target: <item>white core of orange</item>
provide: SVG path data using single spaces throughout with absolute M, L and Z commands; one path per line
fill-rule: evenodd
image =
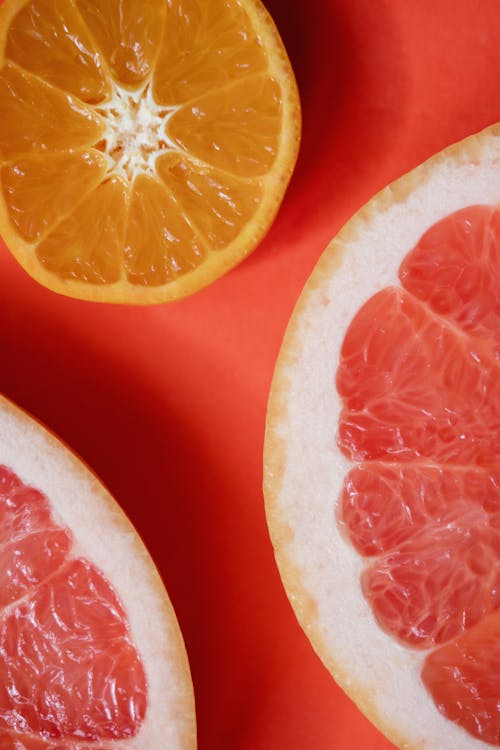
M 111 98 L 95 107 L 97 114 L 104 120 L 105 128 L 104 143 L 102 149 L 104 154 L 108 157 L 110 173 L 120 176 L 128 182 L 132 182 L 138 174 L 156 175 L 156 160 L 169 149 L 179 151 L 179 147 L 172 141 L 167 132 L 168 121 L 180 107 L 167 107 L 159 105 L 154 98 L 149 81 L 134 90 L 128 90 L 114 83 Z

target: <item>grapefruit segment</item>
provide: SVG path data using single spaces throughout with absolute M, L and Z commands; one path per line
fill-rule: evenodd
M 455 641 L 436 650 L 427 657 L 422 672 L 422 678 L 440 711 L 449 719 L 463 726 L 470 734 L 491 745 L 500 746 L 500 725 L 498 705 L 500 692 L 500 613 L 496 612 Z
M 428 648 L 458 636 L 500 605 L 500 529 L 500 493 L 499 476 L 477 468 L 439 467 L 426 465 L 367 463 L 354 468 L 345 480 L 339 517 L 344 530 L 361 555 L 377 558 L 364 569 L 361 579 L 362 589 L 381 627 L 411 647 Z
M 428 230 L 402 263 L 399 274 L 403 287 L 428 305 L 435 313 L 452 322 L 468 335 L 487 343 L 495 357 L 500 357 L 500 304 L 498 292 L 500 284 L 500 211 L 496 206 L 467 206 L 454 214 L 453 222 L 443 219 Z
M 2 606 L 12 605 L 0 612 L 0 725 L 14 730 L 48 738 L 76 737 L 90 741 L 106 738 L 121 738 L 135 735 L 144 717 L 146 704 L 146 682 L 141 662 L 129 636 L 125 613 L 114 591 L 96 568 L 84 559 L 70 560 L 71 535 L 51 519 L 48 501 L 41 493 L 23 485 L 8 467 L 1 466 L 2 486 L 8 489 L 0 494 L 2 539 L 1 558 L 6 567 L 2 566 L 0 602 Z
M 337 374 L 337 389 L 345 404 L 339 422 L 339 444 L 352 461 L 380 459 L 405 461 L 421 458 L 447 463 L 488 465 L 495 462 L 500 449 L 500 434 L 497 430 L 498 418 L 496 405 L 500 398 L 500 382 L 491 355 L 482 344 L 453 329 L 421 303 L 402 289 L 388 288 L 378 293 L 363 306 L 346 333 Z
M 500 212 L 491 206 L 474 206 L 450 215 L 428 230 L 400 268 L 401 283 L 415 293 L 389 287 L 365 302 L 346 332 L 337 373 L 337 389 L 345 404 L 339 418 L 339 446 L 352 461 L 378 460 L 368 470 L 376 472 L 381 459 L 402 462 L 427 460 L 456 466 L 446 471 L 462 473 L 470 466 L 498 466 L 500 426 L 498 411 L 500 375 L 496 359 L 494 332 L 498 290 L 489 273 L 499 250 L 495 229 Z M 363 570 L 361 588 L 381 628 L 406 644 L 428 649 L 460 636 L 500 606 L 500 548 L 498 490 L 493 476 L 489 476 L 478 501 L 471 503 L 463 492 L 461 508 L 442 484 L 438 491 L 442 518 L 422 514 L 422 479 L 412 488 L 407 480 L 401 502 L 408 514 L 407 535 Z M 375 521 L 394 505 L 394 485 L 387 482 L 387 469 L 382 469 L 382 480 L 370 498 Z M 343 523 L 357 525 L 358 519 L 345 500 L 353 481 L 349 475 L 344 483 L 344 505 L 349 512 Z M 492 520 L 484 507 L 485 497 L 495 512 Z M 458 678 L 451 668 L 447 673 L 451 681 Z M 489 482 L 495 485 L 493 497 L 488 491 Z M 430 503 L 437 492 L 434 486 Z
M 19 598 L 45 578 L 52 572 L 53 568 L 58 566 L 67 554 L 70 542 L 67 533 L 63 530 L 49 530 L 38 532 L 32 532 L 23 539 L 18 539 L 5 546 L 0 552 L 0 606 L 3 606 Z
M 71 537 L 67 531 L 56 526 L 52 521 L 48 504 L 45 497 L 33 488 L 25 487 L 15 475 L 0 465 L 0 607 L 4 607 L 28 593 L 58 568 L 66 558 L 71 544 Z
M 455 524 L 463 517 L 482 518 L 490 524 L 493 529 L 499 529 L 500 501 L 500 475 L 496 472 L 472 466 L 460 467 L 440 466 L 422 462 L 403 463 L 366 462 L 353 467 L 344 480 L 341 501 L 338 506 L 338 519 L 344 532 L 362 556 L 373 556 L 394 550 L 428 526 Z
M 17 606 L 2 618 L 0 637 L 0 723 L 11 729 L 48 738 L 71 738 L 88 741 L 126 738 L 136 735 L 145 714 L 146 702 L 146 686 L 144 672 L 136 650 L 130 640 L 124 612 L 113 591 L 99 572 L 87 561 L 79 559 L 72 561 L 46 583 L 27 601 Z
M 85 745 L 63 742 L 58 742 L 55 745 L 53 741 L 49 743 L 44 741 L 38 740 L 28 735 L 11 735 L 7 734 L 0 736 L 0 750 L 85 750 Z M 108 747 L 102 746 L 102 750 L 112 750 Z
M 500 534 L 490 527 L 487 516 L 478 508 L 454 517 L 450 515 L 445 521 L 426 526 L 396 549 L 383 555 L 365 569 L 361 578 L 362 589 L 381 627 L 408 645 L 423 648 L 429 648 L 455 637 L 475 624 L 500 605 L 500 570 L 497 562 L 500 554 Z
M 73 2 L 62 3 L 57 0 L 32 0 L 19 11 L 11 22 L 7 37 L 6 54 L 9 59 L 59 88 L 74 95 L 85 102 L 95 103 L 101 101 L 110 92 L 107 71 L 103 68 L 98 51 L 87 28 Z

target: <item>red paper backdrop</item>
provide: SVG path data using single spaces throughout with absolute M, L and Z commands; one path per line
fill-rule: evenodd
M 285 326 L 301 289 L 326 244 L 349 217 L 379 189 L 441 148 L 500 119 L 500 16 L 497 0 L 267 0 L 295 68 L 303 105 L 303 141 L 296 172 L 274 226 L 254 254 L 230 274 L 196 296 L 171 305 L 137 309 L 80 302 L 54 295 L 29 279 L 0 244 L 0 389 L 56 431 L 94 468 L 122 504 L 146 542 L 168 587 L 185 637 L 196 694 L 200 750 L 389 750 L 392 746 L 362 716 L 327 674 L 298 626 L 279 579 L 266 526 L 261 488 L 263 439 L 268 388 Z

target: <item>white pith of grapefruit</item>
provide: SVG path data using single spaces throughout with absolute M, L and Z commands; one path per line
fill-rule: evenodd
M 443 151 L 375 196 L 341 231 L 321 257 L 298 302 L 289 324 L 275 371 L 268 407 L 265 448 L 264 487 L 267 517 L 277 562 L 289 599 L 302 626 L 328 670 L 359 707 L 387 737 L 401 748 L 443 750 L 479 750 L 487 746 L 441 716 L 421 680 L 420 671 L 427 652 L 406 648 L 380 629 L 361 591 L 359 580 L 364 561 L 339 531 L 334 512 L 347 473 L 354 465 L 336 446 L 341 401 L 334 384 L 344 335 L 354 316 L 368 298 L 388 286 L 399 285 L 398 270 L 403 259 L 433 224 L 463 207 L 478 204 L 494 205 L 500 202 L 500 129 L 497 125 Z
M 158 572 L 138 534 L 119 506 L 95 476 L 60 440 L 4 397 L 0 395 L 0 465 L 8 468 L 26 485 L 41 491 L 48 499 L 53 520 L 61 527 L 69 530 L 73 539 L 70 558 L 85 558 L 103 574 L 118 596 L 127 618 L 130 638 L 137 650 L 145 671 L 147 691 L 147 706 L 145 718 L 135 737 L 86 742 L 84 737 L 82 746 L 143 750 L 193 750 L 196 746 L 196 732 L 193 690 L 185 647 L 174 611 Z M 80 746 L 77 737 L 61 737 L 59 741 L 75 742 Z

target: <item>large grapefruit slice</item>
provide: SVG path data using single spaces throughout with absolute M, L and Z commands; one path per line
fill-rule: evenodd
M 329 670 L 373 722 L 399 747 L 468 750 L 500 744 L 500 130 L 496 126 L 451 147 L 380 193 L 347 224 L 322 256 L 295 309 L 276 368 L 269 405 L 265 455 L 265 490 L 269 525 L 283 581 L 300 622 Z
M 5 399 L 0 396 L 0 749 L 7 750 L 191 750 L 196 746 L 193 694 L 185 650 L 173 610 L 157 571 L 130 522 L 95 477 L 57 439 Z
M 98 301 L 145 304 L 175 299 L 197 291 L 229 270 L 255 248 L 268 229 L 278 209 L 296 161 L 300 134 L 300 104 L 292 69 L 274 22 L 259 0 L 6 0 L 0 8 L 0 234 L 15 257 L 36 280 L 61 294 Z

